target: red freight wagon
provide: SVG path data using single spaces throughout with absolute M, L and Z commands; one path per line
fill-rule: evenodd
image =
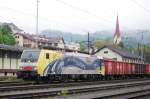
M 148 64 L 146 70 L 148 75 L 149 74 L 150 76 L 150 64 Z
M 108 60 L 104 60 L 105 71 L 105 75 L 121 75 L 125 74 L 126 70 L 125 72 L 125 68 L 126 64 L 125 66 L 123 62 L 114 61 Z
M 144 64 L 131 63 L 123 62 L 108 60 L 104 60 L 105 72 L 105 76 L 113 76 L 117 77 L 115 76 L 119 77 L 122 76 L 120 77 L 129 76 L 137 76 L 141 75 L 142 76 L 146 74 L 147 71 L 150 75 L 150 63 L 148 67 Z
M 104 61 L 105 71 L 105 75 L 123 75 L 127 73 L 126 69 L 127 67 L 126 63 L 122 62 L 115 61 L 105 60 Z
M 135 74 L 137 75 L 142 74 L 146 74 L 146 64 L 135 64 Z

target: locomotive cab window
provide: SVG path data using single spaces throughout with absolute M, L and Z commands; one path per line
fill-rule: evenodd
M 49 59 L 49 53 L 46 53 L 46 59 Z
M 26 50 L 28 51 L 23 51 L 22 55 L 21 56 L 21 62 L 37 62 L 40 54 L 40 51 L 38 50 L 30 51 L 32 50 Z

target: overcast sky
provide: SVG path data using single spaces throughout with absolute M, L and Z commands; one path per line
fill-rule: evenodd
M 119 16 L 120 28 L 121 30 L 134 29 L 149 29 L 150 31 L 150 0 L 39 0 L 39 30 L 50 29 L 60 30 L 69 32 L 80 33 L 86 33 L 87 31 L 92 32 L 104 30 L 110 30 L 115 31 L 115 26 L 117 11 Z M 36 0 L 0 0 L 0 22 L 12 22 L 22 29 L 26 32 L 35 33 L 36 13 Z

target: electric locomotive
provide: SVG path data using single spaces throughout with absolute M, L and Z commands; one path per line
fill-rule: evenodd
M 104 68 L 103 64 L 100 59 L 95 56 L 90 55 L 86 54 L 70 52 L 64 52 L 49 50 L 41 49 L 43 50 L 24 50 L 22 54 L 21 59 L 20 69 L 21 69 L 18 73 L 18 77 L 29 79 L 55 80 L 74 79 L 100 79 L 103 74 L 104 76 Z

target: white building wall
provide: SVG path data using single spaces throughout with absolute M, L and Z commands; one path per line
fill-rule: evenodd
M 80 44 L 76 43 L 68 43 L 70 44 L 66 44 L 66 46 L 68 49 L 75 50 L 79 51 L 80 49 Z
M 19 68 L 21 62 L 21 59 L 19 58 L 20 59 L 16 59 L 16 69 L 20 69 Z
M 10 69 L 10 58 L 6 55 L 8 54 L 5 54 L 4 61 L 4 69 Z
M 16 69 L 17 65 L 16 67 L 17 63 L 16 65 L 16 59 L 15 58 L 11 58 L 11 69 Z
M 58 45 L 59 48 L 63 48 L 63 50 L 65 46 L 63 40 L 59 40 Z
M 2 58 L 0 56 L 0 69 L 2 69 Z
M 2 57 L 0 57 L 0 69 L 18 69 L 19 68 L 20 58 L 19 59 L 17 59 L 15 54 L 10 55 L 10 53 L 9 52 L 6 53 L 6 52 L 4 53 L 4 57 L 2 58 Z M 12 55 L 15 55 L 12 57 Z M 13 53 L 13 52 L 10 52 Z M 4 61 L 2 62 L 2 61 Z M 10 56 L 11 56 L 11 57 Z
M 122 61 L 122 57 L 118 54 L 114 52 L 107 48 L 104 48 L 102 49 L 94 55 L 104 58 L 113 59 L 115 59 L 116 57 L 117 61 Z M 107 52 L 109 53 L 106 53 Z
M 62 43 L 58 43 L 58 47 L 60 48 L 64 48 L 64 44 Z
M 21 35 L 15 35 L 20 37 L 19 38 L 15 38 L 16 40 L 17 42 L 18 40 L 18 45 L 22 47 L 23 47 L 23 36 Z
M 2 69 L 2 63 L 3 65 L 2 60 L 2 51 L 0 49 L 0 69 Z
M 23 36 L 19 36 L 19 46 L 20 44 L 23 48 L 23 44 L 24 40 Z

